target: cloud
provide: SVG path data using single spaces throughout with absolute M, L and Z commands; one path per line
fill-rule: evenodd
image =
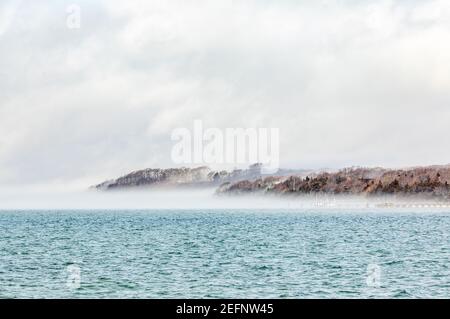
M 74 1 L 81 8 L 81 29 L 66 28 L 67 8 L 73 1 L 7 1 L 0 4 L 0 149 L 0 184 L 60 183 L 71 183 L 80 180 L 96 181 L 148 166 L 170 167 L 171 131 L 177 127 L 192 127 L 194 119 L 201 119 L 209 127 L 280 127 L 281 161 L 283 166 L 310 167 L 361 165 L 397 166 L 448 162 L 450 151 L 443 144 L 450 117 L 450 43 L 450 4 L 446 1 L 267 1 L 98 1 Z

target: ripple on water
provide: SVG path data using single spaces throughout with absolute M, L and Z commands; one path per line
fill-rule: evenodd
M 450 214 L 391 214 L 387 215 L 364 213 L 359 214 L 339 213 L 264 211 L 249 212 L 215 210 L 211 211 L 198 211 L 50 212 L 0 211 L 0 276 L 0 298 L 184 298 L 272 298 L 450 298 L 449 238 Z

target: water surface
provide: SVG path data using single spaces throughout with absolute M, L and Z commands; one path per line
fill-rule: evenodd
M 450 297 L 450 212 L 425 213 L 401 212 L 364 212 L 287 210 L 167 210 L 125 211 L 0 211 L 0 298 L 359 298 L 446 298 Z

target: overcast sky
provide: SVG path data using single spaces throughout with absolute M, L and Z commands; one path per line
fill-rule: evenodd
M 170 159 L 172 129 L 179 127 L 192 128 L 194 119 L 202 119 L 207 127 L 280 127 L 280 157 L 282 166 L 311 168 L 362 165 L 401 166 L 450 163 L 448 140 L 450 124 L 450 0 L 412 1 L 267 1 L 192 1 L 188 0 L 132 1 L 91 0 L 87 1 L 39 1 L 1 0 L 0 5 L 0 185 L 45 184 L 87 185 L 140 168 L 174 166 Z M 73 3 L 81 8 L 80 29 L 67 28 L 68 8 Z

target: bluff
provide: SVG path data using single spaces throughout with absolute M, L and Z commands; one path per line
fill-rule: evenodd
M 157 169 L 151 168 L 132 172 L 124 176 L 92 186 L 97 189 L 106 190 L 134 188 L 157 187 L 216 187 L 227 182 L 234 182 L 240 180 L 253 180 L 264 176 L 261 170 L 261 164 L 253 164 L 247 169 L 237 169 L 230 171 L 221 171 L 213 170 L 205 166 L 194 168 L 179 168 Z
M 305 176 L 273 176 L 252 180 L 245 180 L 223 183 L 217 190 L 217 194 L 241 194 L 256 193 L 289 194 L 299 195 L 306 194 L 360 195 L 370 196 L 375 195 L 394 195 L 404 197 L 417 197 L 436 198 L 450 200 L 450 166 L 430 166 L 401 169 L 363 168 L 348 168 L 333 172 L 321 172 Z

